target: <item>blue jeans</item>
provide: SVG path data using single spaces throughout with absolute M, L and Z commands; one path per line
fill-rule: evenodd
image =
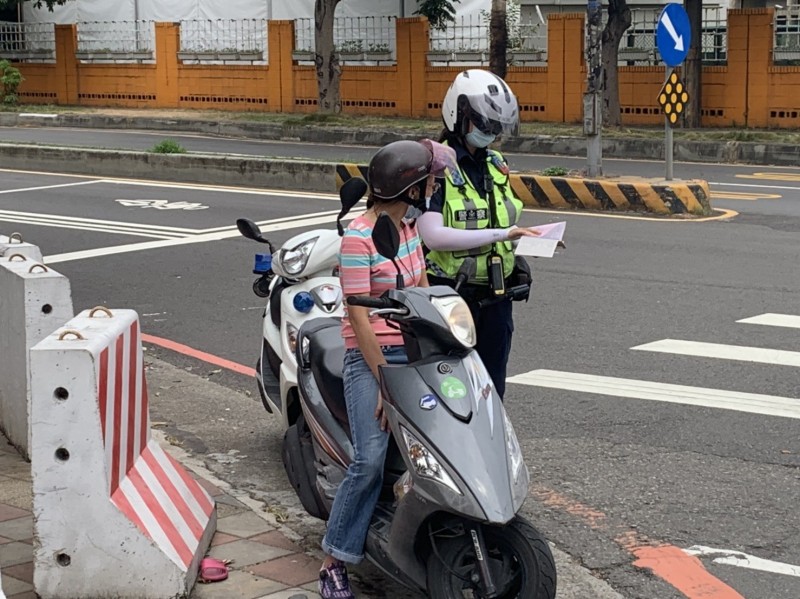
M 337 491 L 322 546 L 326 553 L 341 561 L 357 565 L 363 558 L 363 549 L 374 509 L 379 497 L 383 481 L 383 472 L 389 437 L 389 433 L 380 430 L 380 421 L 374 418 L 380 385 L 358 349 L 349 349 L 345 352 L 343 373 L 344 391 L 354 451 L 354 461 L 349 465 L 344 479 Z M 403 346 L 381 348 L 388 364 L 407 364 L 407 357 Z

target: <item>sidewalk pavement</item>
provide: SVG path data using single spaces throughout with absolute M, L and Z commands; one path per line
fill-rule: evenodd
M 221 559 L 233 560 L 229 577 L 226 581 L 208 584 L 197 584 L 191 596 L 194 599 L 310 599 L 318 597 L 316 584 L 320 561 L 318 557 L 307 554 L 283 533 L 273 527 L 244 504 L 202 478 L 197 478 L 217 502 L 218 518 L 217 530 L 208 555 Z M 37 595 L 33 592 L 33 528 L 31 474 L 30 466 L 0 434 L 0 573 L 2 577 L 2 587 L 8 599 L 36 599 Z

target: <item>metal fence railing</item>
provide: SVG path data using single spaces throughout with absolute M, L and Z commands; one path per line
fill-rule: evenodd
M 217 20 L 185 20 L 180 22 L 180 48 L 179 55 L 182 60 L 202 62 L 213 61 L 237 61 L 260 62 L 267 60 L 267 19 L 219 19 Z
M 631 12 L 632 21 L 628 30 L 624 33 L 620 44 L 618 57 L 620 65 L 659 65 L 661 60 L 656 44 L 655 33 L 661 9 L 633 8 Z M 727 63 L 727 12 L 725 8 L 719 7 L 704 7 L 703 12 L 702 41 L 702 54 L 704 64 L 718 65 Z M 608 17 L 604 13 L 604 20 Z
M 155 21 L 103 21 L 101 22 L 77 22 L 77 56 L 79 60 L 96 61 L 140 62 L 154 59 L 155 37 Z
M 789 6 L 777 9 L 774 16 L 774 38 L 773 43 L 774 55 L 774 61 L 779 64 L 800 64 L 800 6 Z
M 655 42 L 655 31 L 660 11 L 656 9 L 641 9 L 633 8 L 631 12 L 631 25 L 623 35 L 619 48 L 618 59 L 620 65 L 654 65 L 659 63 L 659 57 Z M 607 13 L 603 13 L 604 26 L 607 19 Z
M 334 44 L 342 61 L 355 62 L 379 62 L 396 60 L 396 17 L 388 16 L 379 17 L 340 17 L 334 19 Z M 295 60 L 312 60 L 315 52 L 315 32 L 314 19 L 303 18 L 295 20 Z
M 463 15 L 456 18 L 455 22 L 451 23 L 444 30 L 430 29 L 430 53 L 454 53 L 469 55 L 482 54 L 489 50 L 489 28 L 485 18 L 481 15 Z
M 428 57 L 431 62 L 458 62 L 487 64 L 489 59 L 490 34 L 487 13 L 478 15 L 463 15 L 456 18 L 455 22 L 450 24 L 443 30 L 431 29 Z M 546 60 L 547 41 L 547 27 L 538 22 L 525 21 L 508 23 L 508 58 L 512 64 L 519 64 L 543 62 Z
M 702 41 L 702 59 L 704 64 L 717 65 L 722 65 L 727 64 L 728 31 L 727 20 L 727 9 L 722 7 L 703 7 L 703 14 Z
M 18 61 L 53 61 L 55 57 L 55 28 L 53 23 L 32 23 L 0 22 L 0 58 Z

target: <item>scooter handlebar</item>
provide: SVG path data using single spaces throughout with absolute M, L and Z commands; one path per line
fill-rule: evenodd
M 478 307 L 480 308 L 504 301 L 514 301 L 526 297 L 526 294 L 530 292 L 530 285 L 525 284 L 513 287 L 507 289 L 505 294 L 497 297 L 482 300 L 478 303 Z
M 353 306 L 358 306 L 376 309 L 383 309 L 395 307 L 395 303 L 387 297 L 381 297 L 375 298 L 363 296 L 349 296 L 347 299 L 347 304 Z

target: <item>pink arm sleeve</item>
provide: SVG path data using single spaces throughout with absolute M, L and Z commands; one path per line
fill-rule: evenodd
M 424 244 L 431 250 L 446 251 L 458 251 L 467 250 L 498 242 L 507 241 L 509 229 L 460 230 L 445 226 L 443 222 L 443 216 L 440 212 L 428 211 L 418 218 L 417 226 Z

